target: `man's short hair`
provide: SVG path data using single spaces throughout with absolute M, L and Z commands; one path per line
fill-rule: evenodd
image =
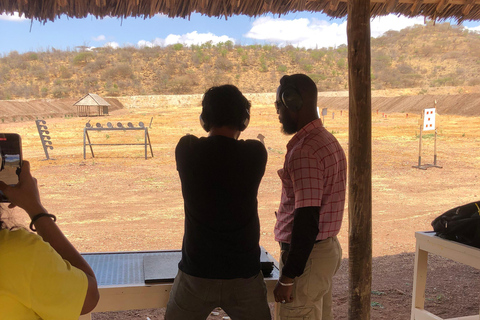
M 202 112 L 201 117 L 204 123 L 204 129 L 208 132 L 213 127 L 217 127 L 228 126 L 233 128 L 237 128 L 241 131 L 245 129 L 245 122 L 249 117 L 250 103 L 236 86 L 232 85 L 213 86 L 205 92 L 202 101 Z

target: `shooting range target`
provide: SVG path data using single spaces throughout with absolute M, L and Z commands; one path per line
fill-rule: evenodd
M 423 131 L 434 130 L 436 129 L 435 124 L 435 108 L 427 108 L 429 109 L 424 109 L 424 116 L 423 127 Z

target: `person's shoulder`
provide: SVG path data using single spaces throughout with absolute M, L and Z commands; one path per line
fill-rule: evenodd
M 188 134 L 180 138 L 179 142 L 177 144 L 176 149 L 179 150 L 185 150 L 192 147 L 196 146 L 199 142 L 201 140 L 197 137 L 193 135 Z
M 30 243 L 35 242 L 42 239 L 37 235 L 32 233 L 22 228 L 14 230 L 9 230 L 5 229 L 0 232 L 0 240 L 1 238 L 3 244 L 7 242 L 12 243 L 12 245 L 16 243 Z
M 194 135 L 188 134 L 180 138 L 179 143 L 190 143 L 195 142 L 199 140 L 199 138 Z
M 5 250 L 20 255 L 30 252 L 32 253 L 45 250 L 50 251 L 51 248 L 49 244 L 43 241 L 41 237 L 24 229 L 17 229 L 15 230 L 4 230 L 0 231 L 0 242 Z

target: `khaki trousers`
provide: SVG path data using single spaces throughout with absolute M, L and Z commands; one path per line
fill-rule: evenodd
M 284 304 L 277 303 L 277 319 L 282 320 L 333 320 L 332 303 L 332 278 L 339 269 L 342 257 L 342 250 L 337 237 L 331 237 L 315 244 L 305 266 L 304 273 L 299 277 L 295 278 L 295 283 L 293 287 L 293 302 Z M 281 271 L 288 255 L 288 251 L 281 250 L 280 269 Z

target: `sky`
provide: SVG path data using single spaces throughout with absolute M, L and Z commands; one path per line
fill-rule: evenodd
M 335 47 L 347 43 L 346 27 L 347 23 L 346 19 L 332 19 L 324 14 L 305 12 L 299 12 L 286 15 L 265 15 L 258 17 L 236 16 L 225 18 L 212 18 L 195 13 L 189 19 L 171 18 L 159 14 L 151 18 L 109 18 L 98 19 L 93 16 L 81 19 L 70 18 L 63 16 L 53 22 L 32 21 L 16 15 L 0 14 L 0 57 L 7 55 L 12 51 L 23 53 L 31 51 L 45 51 L 54 49 L 67 50 L 76 50 L 77 46 L 98 47 L 109 46 L 115 48 L 130 46 L 139 48 L 147 46 L 164 46 L 179 43 L 189 46 L 193 44 L 201 44 L 211 40 L 213 44 L 229 41 L 239 45 L 262 44 L 273 44 L 279 46 L 292 45 L 296 47 L 312 48 Z M 399 30 L 418 24 L 424 25 L 424 18 L 408 18 L 391 15 L 377 18 L 371 20 L 371 37 L 378 37 L 388 30 Z M 480 22 L 466 22 L 463 27 L 480 32 Z

